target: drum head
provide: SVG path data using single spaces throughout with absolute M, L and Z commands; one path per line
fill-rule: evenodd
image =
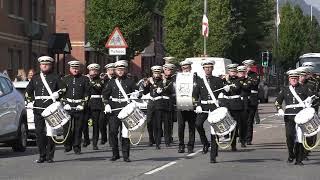
M 41 115 L 43 116 L 41 117 L 46 117 L 50 115 L 56 111 L 61 105 L 61 103 L 59 102 L 54 102 L 54 103 L 50 105 L 43 111 Z
M 228 111 L 226 107 L 220 107 L 213 111 L 208 114 L 208 122 L 211 123 L 216 123 L 220 121 L 226 117 Z
M 122 109 L 119 113 L 118 116 L 119 119 L 123 119 L 130 115 L 134 110 L 135 107 L 136 109 L 136 107 L 135 103 L 131 103 L 129 104 Z
M 315 114 L 315 109 L 313 108 L 306 108 L 302 110 L 295 116 L 295 119 L 294 119 L 297 124 L 303 124 L 307 122 L 312 119 L 313 119 L 313 118 Z

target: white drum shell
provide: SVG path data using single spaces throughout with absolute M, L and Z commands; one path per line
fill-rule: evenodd
M 237 123 L 233 119 L 226 108 L 224 107 L 220 107 L 213 111 L 208 113 L 208 121 L 214 130 L 215 134 L 222 136 L 226 135 L 232 132 L 236 127 Z
M 194 110 L 193 103 L 192 91 L 193 92 L 194 77 L 193 73 L 189 72 L 180 72 L 178 73 L 177 73 L 175 86 L 176 98 L 176 108 L 179 110 L 185 111 L 189 111 Z
M 302 110 L 295 116 L 295 121 L 296 123 L 300 128 L 302 132 L 302 134 L 306 137 L 311 137 L 317 134 L 320 130 L 320 120 L 319 116 L 315 113 L 315 109 L 313 108 L 306 108 Z
M 129 104 L 125 107 L 119 112 L 118 117 L 124 124 L 129 131 L 139 131 L 143 129 L 144 125 L 146 122 L 146 115 L 137 107 L 135 103 L 130 103 L 132 104 Z
M 47 122 L 52 128 L 53 129 L 58 129 L 62 127 L 72 118 L 70 116 L 67 112 L 63 107 L 60 102 L 55 102 L 46 108 L 41 114 Z

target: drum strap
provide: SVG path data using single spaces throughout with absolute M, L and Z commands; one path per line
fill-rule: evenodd
M 55 98 L 52 97 L 52 91 L 49 86 L 42 72 L 40 74 L 41 80 L 44 85 L 50 96 L 54 103 L 56 101 Z
M 129 103 L 130 103 L 129 99 L 123 88 L 118 79 L 115 80 L 117 87 L 118 85 L 118 88 L 122 94 L 125 100 Z
M 203 79 L 203 80 L 207 90 L 209 94 L 214 102 L 214 104 L 218 107 L 220 107 L 219 104 L 218 104 L 216 99 L 209 84 L 208 83 L 208 82 L 204 76 Z
M 293 87 L 290 85 L 289 88 L 290 91 L 295 98 L 296 100 L 297 98 L 297 100 L 302 107 L 305 107 L 303 102 L 299 96 L 297 94 Z

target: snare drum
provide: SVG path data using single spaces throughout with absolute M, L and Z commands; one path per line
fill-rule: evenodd
M 295 119 L 294 119 L 296 123 L 300 128 L 304 136 L 309 137 L 316 135 L 320 130 L 320 121 L 319 116 L 315 113 L 315 109 L 313 108 L 306 108 L 302 110 L 295 116 Z
M 43 111 L 41 115 L 46 121 L 53 129 L 57 129 L 60 128 L 68 122 L 71 118 L 69 114 L 67 112 L 63 107 L 60 102 L 55 102 L 49 106 Z
M 180 110 L 185 111 L 189 111 L 194 110 L 193 103 L 193 99 L 192 95 L 194 84 L 194 74 L 190 72 L 178 72 L 176 78 L 176 84 L 175 88 L 176 96 L 176 101 L 177 109 Z
M 124 124 L 126 128 L 130 131 L 139 131 L 143 129 L 146 122 L 146 116 L 139 108 L 135 103 L 130 103 L 119 112 L 118 117 Z
M 222 107 L 220 107 L 215 110 L 211 112 L 209 112 L 208 117 L 208 121 L 210 125 L 211 125 L 217 135 L 222 136 L 226 135 L 232 132 L 236 127 L 236 121 L 232 118 L 227 109 L 228 108 Z

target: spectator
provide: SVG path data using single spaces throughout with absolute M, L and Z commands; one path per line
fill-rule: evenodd
M 18 73 L 14 81 L 26 81 L 27 80 L 26 71 L 25 73 L 24 69 L 18 69 Z
M 31 81 L 32 78 L 35 73 L 35 70 L 34 69 L 30 69 L 28 72 L 27 81 Z

